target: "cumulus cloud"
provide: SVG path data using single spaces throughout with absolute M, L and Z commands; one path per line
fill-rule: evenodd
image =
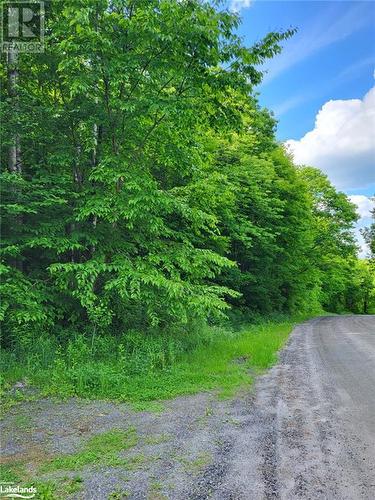
M 324 104 L 316 116 L 314 129 L 299 140 L 292 140 L 286 141 L 286 146 L 292 153 L 297 164 L 303 164 L 317 167 L 327 174 L 333 183 L 340 189 L 364 188 L 375 182 L 375 86 L 362 99 L 338 100 L 332 100 Z
M 250 7 L 251 3 L 252 5 L 253 0 L 231 0 L 230 5 L 230 10 L 234 12 L 240 12 L 241 9 Z
M 375 198 L 370 198 L 364 195 L 352 195 L 348 197 L 357 207 L 357 212 L 360 217 L 355 229 L 355 232 L 359 247 L 360 247 L 360 257 L 365 258 L 369 253 L 369 249 L 361 233 L 362 229 L 371 225 L 372 221 L 372 216 L 371 212 L 375 207 Z
M 362 218 L 371 218 L 371 212 L 374 208 L 374 204 L 372 200 L 368 197 L 364 195 L 352 195 L 348 197 L 350 198 L 350 199 L 356 206 L 357 204 L 357 209 L 358 215 Z

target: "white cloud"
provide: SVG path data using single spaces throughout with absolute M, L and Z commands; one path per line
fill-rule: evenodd
M 324 104 L 316 116 L 315 128 L 299 140 L 292 140 L 286 141 L 286 146 L 292 153 L 297 164 L 303 164 L 317 167 L 327 174 L 333 183 L 340 189 L 364 188 L 375 182 L 375 86 L 362 99 L 338 100 L 332 100 Z
M 360 230 L 367 226 L 367 224 L 358 224 L 355 229 L 355 234 L 359 248 L 359 250 L 358 254 L 360 258 L 367 258 L 369 254 L 369 248 L 363 237 Z
M 360 257 L 365 258 L 369 253 L 369 249 L 361 233 L 362 229 L 371 225 L 372 221 L 372 216 L 371 212 L 375 207 L 375 198 L 370 198 L 364 195 L 350 195 L 349 197 L 352 202 L 357 206 L 357 212 L 360 217 L 355 229 L 355 233 L 360 249 Z
M 356 205 L 357 205 L 357 209 L 358 215 L 362 218 L 371 218 L 371 212 L 374 208 L 374 202 L 368 197 L 364 195 L 350 195 L 349 197 L 352 202 Z
M 240 12 L 241 9 L 248 8 L 252 4 L 253 0 L 231 0 L 230 5 L 230 10 L 234 12 Z

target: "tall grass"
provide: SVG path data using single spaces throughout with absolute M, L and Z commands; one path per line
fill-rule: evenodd
M 130 332 L 120 337 L 97 337 L 93 346 L 90 339 L 78 334 L 62 347 L 56 338 L 41 336 L 32 340 L 29 345 L 20 346 L 12 352 L 3 352 L 1 358 L 1 369 L 4 387 L 6 391 L 17 381 L 24 380 L 28 384 L 40 388 L 44 395 L 72 396 L 137 402 L 163 399 L 204 390 L 218 390 L 222 395 L 231 394 L 237 389 L 251 383 L 250 369 L 257 371 L 270 367 L 277 360 L 277 352 L 286 341 L 296 319 L 267 320 L 263 319 L 254 324 L 235 329 L 227 327 L 200 326 L 192 331 L 173 336 L 157 334 L 144 335 L 138 332 Z

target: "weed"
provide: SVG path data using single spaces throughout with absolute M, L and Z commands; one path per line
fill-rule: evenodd
M 67 480 L 67 485 L 66 483 L 65 489 L 68 494 L 72 494 L 77 492 L 81 490 L 83 486 L 83 480 L 80 476 L 76 476 L 76 477 Z
M 150 485 L 150 489 L 156 492 L 156 491 L 160 491 L 162 490 L 162 486 L 161 482 L 157 481 L 153 481 Z
M 233 418 L 229 418 L 225 420 L 225 422 L 235 426 L 239 426 L 241 425 L 241 421 L 237 419 Z
M 161 403 L 157 401 L 135 401 L 137 402 L 132 402 L 132 408 L 136 411 L 146 411 L 154 413 L 161 413 L 165 410 L 165 406 Z
M 118 455 L 119 452 L 130 448 L 136 445 L 138 440 L 135 430 L 132 428 L 126 431 L 114 430 L 94 436 L 86 443 L 82 451 L 73 454 L 56 457 L 41 467 L 41 471 L 51 471 L 64 469 L 67 470 L 77 470 L 89 464 L 112 465 L 110 466 L 121 465 L 125 462 Z
M 15 463 L 1 464 L 0 467 L 0 483 L 12 483 L 17 484 L 23 487 L 29 487 L 31 486 L 35 487 L 37 491 L 34 498 L 37 500 L 57 500 L 58 497 L 56 493 L 58 486 L 54 481 L 44 481 L 34 480 L 30 478 L 26 471 L 24 464 L 13 462 Z
M 37 490 L 37 492 L 35 498 L 38 500 L 58 500 L 58 496 L 56 494 L 56 487 L 55 483 L 51 481 L 46 481 L 48 482 L 33 482 L 32 484 Z
M 168 498 L 162 494 L 162 483 L 158 481 L 154 481 L 150 483 L 149 490 L 147 498 L 147 500 L 165 500 Z
M 17 483 L 21 481 L 24 476 L 24 470 L 22 464 L 16 463 L 8 463 L 4 464 L 0 464 L 0 482 L 7 483 L 5 482 L 12 483 Z
M 212 461 L 212 455 L 208 452 L 201 452 L 197 457 L 191 460 L 184 457 L 176 457 L 178 461 L 182 463 L 187 471 L 191 473 L 196 473 L 209 465 Z
M 108 497 L 108 500 L 121 500 L 130 496 L 130 494 L 128 491 L 120 490 L 116 490 L 112 492 L 111 492 Z
M 131 457 L 123 461 L 123 466 L 128 470 L 136 470 L 142 468 L 146 463 L 149 459 L 146 456 L 142 454 L 138 454 Z
M 163 412 L 164 408 L 160 400 L 198 392 L 215 390 L 220 398 L 232 397 L 242 387 L 249 387 L 255 374 L 271 366 L 277 359 L 277 352 L 283 345 L 294 325 L 294 320 L 301 321 L 303 317 L 288 319 L 284 317 L 275 321 L 264 319 L 236 330 L 222 327 L 204 326 L 191 332 L 177 335 L 173 337 L 168 334 L 146 335 L 139 332 L 131 331 L 119 338 L 98 336 L 95 341 L 95 348 L 91 349 L 90 339 L 80 335 L 67 341 L 66 349 L 56 346 L 56 342 L 37 337 L 30 349 L 37 361 L 35 365 L 23 360 L 21 352 L 7 357 L 7 365 L 3 364 L 3 385 L 8 388 L 14 379 L 28 379 L 31 385 L 41 388 L 44 395 L 56 395 L 60 397 L 76 396 L 95 399 L 108 399 L 130 402 L 137 411 Z M 38 357 L 38 351 L 44 353 Z
M 147 436 L 145 439 L 145 444 L 151 445 L 155 445 L 160 444 L 166 442 L 170 440 L 170 436 L 167 434 L 161 434 L 159 435 Z
M 32 425 L 32 421 L 30 417 L 31 416 L 23 415 L 17 415 L 13 420 L 13 425 L 18 428 L 21 429 L 27 429 L 31 427 Z
M 212 407 L 206 407 L 205 411 L 205 415 L 206 417 L 211 416 L 213 415 L 213 411 Z

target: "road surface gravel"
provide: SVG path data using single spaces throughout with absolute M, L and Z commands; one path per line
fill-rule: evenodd
M 280 356 L 279 362 L 268 372 L 258 378 L 254 388 L 229 401 L 218 401 L 214 394 L 205 393 L 168 401 L 163 413 L 135 412 L 126 404 L 72 399 L 65 402 L 57 402 L 47 399 L 22 404 L 11 412 L 1 424 L 2 460 L 26 462 L 30 471 L 38 471 L 38 461 L 44 462 L 47 457 L 77 451 L 92 435 L 108 430 L 136 427 L 140 442 L 125 455 L 137 457 L 140 466 L 129 469 L 105 466 L 98 468 L 89 466 L 79 472 L 83 482 L 82 490 L 64 498 L 103 500 L 110 498 L 193 500 L 203 499 L 228 500 L 308 499 L 317 500 L 375 500 L 375 316 L 333 316 L 313 319 L 296 327 Z M 21 415 L 32 416 L 33 426 L 15 430 L 16 412 Z M 63 471 L 41 475 L 40 480 L 57 480 L 70 472 Z M 71 471 L 72 478 L 78 472 Z
M 255 399 L 248 412 L 241 410 L 243 421 L 243 434 L 239 433 L 231 452 L 230 468 L 213 498 L 272 499 L 331 499 L 344 500 L 375 499 L 375 316 L 335 316 L 317 318 L 296 327 L 286 347 L 280 355 L 280 362 L 269 372 L 258 381 Z

